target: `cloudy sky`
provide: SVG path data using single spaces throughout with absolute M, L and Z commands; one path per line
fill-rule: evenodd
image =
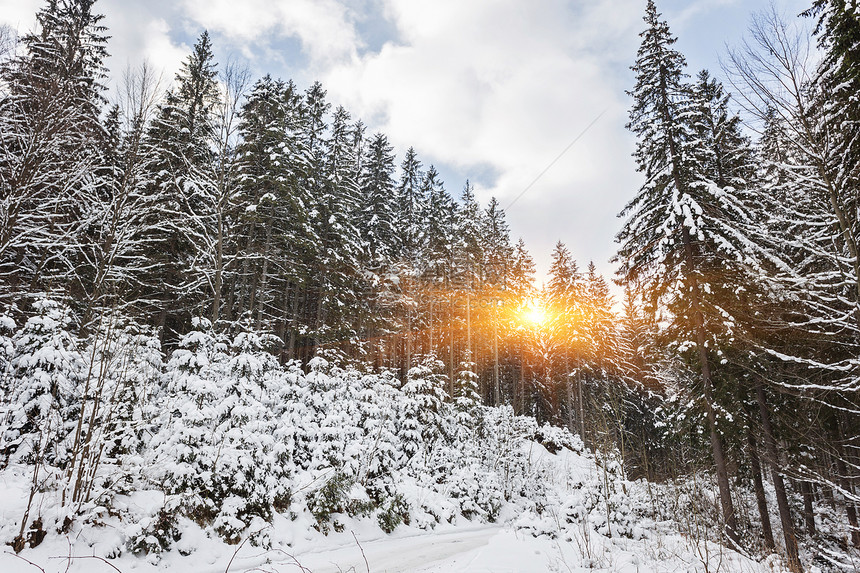
M 635 144 L 624 128 L 630 102 L 624 91 L 634 84 L 630 70 L 638 45 L 646 0 L 98 0 L 97 4 L 111 33 L 111 68 L 118 78 L 124 67 L 148 60 L 170 80 L 203 28 L 211 31 L 218 61 L 245 60 L 256 78 L 267 72 L 306 87 L 315 80 L 322 81 L 332 105 L 343 105 L 373 130 L 386 132 L 395 147 L 399 161 L 407 147 L 414 146 L 425 166 L 435 164 L 451 193 L 458 197 L 467 177 L 474 183 L 482 203 L 495 195 L 506 209 L 514 240 L 521 236 L 538 262 L 539 280 L 546 274 L 551 249 L 558 240 L 565 242 L 583 267 L 592 259 L 606 275 L 612 275 L 613 238 L 621 223 L 615 216 L 636 190 L 640 182 L 630 155 Z M 720 76 L 719 55 L 744 35 L 752 12 L 767 9 L 770 0 L 658 0 L 658 7 L 679 39 L 678 47 L 687 57 L 692 73 L 705 67 Z M 31 29 L 40 0 L 0 0 L 0 21 L 23 31 Z M 776 8 L 791 18 L 807 7 L 811 0 L 775 0 Z

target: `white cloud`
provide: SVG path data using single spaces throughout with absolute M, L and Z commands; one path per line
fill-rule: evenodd
M 676 30 L 680 30 L 692 22 L 701 15 L 722 7 L 734 5 L 738 4 L 738 0 L 698 0 L 687 5 L 676 15 L 672 16 L 672 22 L 673 26 Z
M 166 19 L 170 14 L 170 3 L 165 0 L 146 2 L 130 2 L 123 0 L 102 0 L 95 5 L 96 12 L 106 15 L 102 23 L 108 28 L 110 57 L 106 63 L 112 75 L 108 86 L 113 90 L 127 67 L 135 68 L 146 60 L 157 73 L 163 73 L 164 79 L 162 86 L 168 85 L 191 48 L 171 39 L 171 28 Z M 0 24 L 7 24 L 22 34 L 33 31 L 37 24 L 36 14 L 45 4 L 45 0 L 0 0 Z
M 389 136 L 399 151 L 412 144 L 426 163 L 441 162 L 466 171 L 488 165 L 498 176 L 493 184 L 477 189 L 483 202 L 494 194 L 505 207 L 603 110 L 608 113 L 514 205 L 508 214 L 514 235 L 523 235 L 545 273 L 550 250 L 559 238 L 584 258 L 594 258 L 604 271 L 610 270 L 606 261 L 614 250 L 613 237 L 618 225 L 614 216 L 637 187 L 628 138 L 623 131 L 627 104 L 624 94 L 626 70 L 636 49 L 641 18 L 640 2 L 632 0 L 572 4 L 559 1 L 525 3 L 514 0 L 438 0 L 434 3 L 387 1 L 386 12 L 398 30 L 398 38 L 379 51 L 329 67 L 322 79 L 332 100 L 343 104 Z M 463 181 L 447 181 L 449 189 L 457 194 Z
M 300 39 L 303 49 L 314 65 L 326 65 L 334 61 L 349 60 L 356 56 L 359 40 L 351 20 L 351 12 L 342 4 L 334 0 L 244 0 L 238 4 L 235 0 L 184 0 L 181 4 L 183 12 L 197 23 L 238 43 L 249 54 L 248 45 L 268 45 L 272 35 L 288 36 Z
M 105 13 L 105 24 L 111 37 L 109 41 L 109 51 L 111 55 L 108 65 L 115 79 L 119 78 L 127 67 L 137 67 L 145 61 L 158 73 L 163 74 L 162 86 L 166 87 L 172 80 L 179 67 L 190 51 L 190 47 L 181 42 L 177 43 L 171 37 L 172 28 L 167 19 L 169 15 L 168 4 L 159 2 L 132 3 L 121 0 L 105 0 L 96 5 Z

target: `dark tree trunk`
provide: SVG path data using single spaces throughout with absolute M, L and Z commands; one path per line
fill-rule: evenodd
M 842 434 L 838 425 L 835 421 L 832 427 L 833 441 L 836 450 L 835 454 L 835 462 L 837 474 L 837 479 L 841 488 L 850 495 L 854 493 L 851 477 L 845 459 L 845 453 L 842 441 Z M 852 544 L 856 547 L 860 547 L 860 529 L 858 529 L 858 519 L 855 503 L 850 499 L 846 499 L 845 502 L 846 515 L 851 529 L 851 538 Z
M 806 532 L 808 536 L 813 537 L 817 534 L 814 516 L 814 512 L 813 508 L 814 496 L 813 484 L 810 482 L 805 480 L 800 482 L 800 488 L 802 493 L 804 504 L 804 508 L 803 512 Z
M 781 524 L 786 548 L 786 554 L 791 570 L 797 572 L 802 572 L 802 566 L 800 562 L 795 531 L 788 502 L 784 479 L 779 469 L 777 448 L 771 425 L 763 382 L 756 378 L 756 396 L 759 409 L 766 448 L 768 465 L 769 464 L 776 494 Z
M 747 427 L 747 435 L 751 467 L 753 476 L 754 488 L 759 514 L 762 523 L 763 541 L 767 550 L 772 551 L 775 549 L 775 545 L 769 513 L 766 500 L 762 477 L 761 465 L 758 453 L 758 445 L 751 427 Z

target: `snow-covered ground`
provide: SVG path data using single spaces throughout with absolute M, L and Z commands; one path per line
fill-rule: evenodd
M 0 556 L 0 569 L 3 573 L 64 572 L 144 572 L 167 571 L 183 573 L 260 572 L 441 572 L 568 572 L 591 571 L 624 572 L 693 572 L 706 571 L 763 573 L 783 570 L 777 559 L 760 563 L 710 542 L 672 530 L 670 525 L 644 517 L 632 518 L 620 536 L 625 519 L 612 517 L 617 532 L 606 531 L 599 519 L 602 507 L 590 512 L 579 509 L 579 519 L 570 520 L 570 508 L 601 497 L 595 487 L 607 477 L 590 454 L 563 450 L 554 455 L 535 442 L 527 444 L 529 461 L 542 470 L 548 485 L 566 499 L 560 507 L 547 509 L 540 516 L 512 503 L 504 506 L 496 523 L 473 522 L 459 517 L 452 523 L 443 523 L 431 528 L 401 525 L 391 534 L 382 533 L 375 519 L 334 516 L 335 527 L 327 536 L 315 529 L 311 514 L 277 514 L 271 524 L 260 524 L 257 544 L 245 540 L 236 545 L 225 544 L 218 536 L 184 518 L 180 522 L 181 538 L 169 552 L 137 556 L 125 549 L 127 531 L 117 517 L 106 514 L 87 525 L 76 524 L 65 534 L 50 530 L 43 543 L 16 556 L 8 547 Z M 31 467 L 15 466 L 1 472 L 0 530 L 7 538 L 20 519 L 26 503 Z M 147 515 L 164 504 L 163 494 L 150 490 L 116 498 L 113 511 Z M 644 503 L 645 485 L 625 482 L 630 509 Z M 50 510 L 53 494 L 47 491 L 37 503 Z M 415 496 L 430 495 L 414 485 Z

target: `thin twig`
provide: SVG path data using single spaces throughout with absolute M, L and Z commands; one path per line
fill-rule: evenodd
M 48 559 L 67 559 L 71 560 L 76 559 L 95 559 L 100 561 L 104 563 L 119 573 L 124 573 L 109 561 L 101 556 L 94 556 L 66 556 L 68 557 L 60 556 L 53 556 Z
M 371 573 L 370 572 L 369 564 L 362 546 L 358 540 L 356 534 L 351 529 L 352 536 L 354 537 L 355 541 L 358 546 L 360 550 L 366 566 L 367 573 Z
M 15 553 L 8 551 L 4 551 L 4 553 L 18 558 L 34 567 L 35 567 L 44 573 L 46 573 L 46 572 L 42 567 Z
M 294 555 L 287 552 L 281 549 L 275 549 L 274 552 L 283 554 L 293 561 L 298 568 L 304 573 L 311 573 L 311 570 L 303 566 Z
M 233 553 L 229 561 L 225 570 L 225 573 L 228 573 L 233 561 L 238 553 L 251 536 L 249 535 L 238 545 L 236 549 Z
M 68 545 L 68 554 L 67 565 L 64 573 L 68 573 L 69 570 L 71 566 L 72 560 L 71 561 L 72 551 L 72 543 L 70 538 L 67 534 L 66 536 Z

